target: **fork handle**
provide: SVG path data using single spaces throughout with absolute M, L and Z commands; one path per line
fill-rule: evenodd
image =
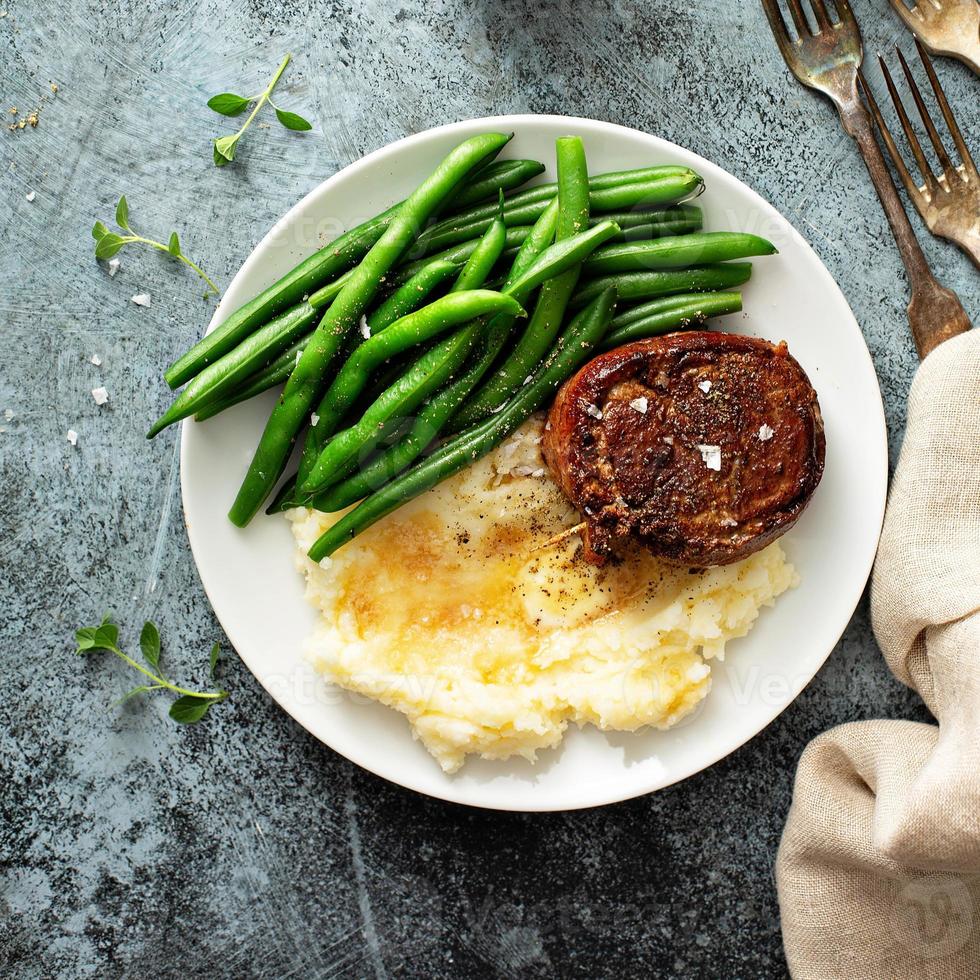
M 911 298 L 907 311 L 912 334 L 919 355 L 922 360 L 942 342 L 971 328 L 971 323 L 956 294 L 943 286 L 933 276 L 913 230 L 872 129 L 870 117 L 862 104 L 856 100 L 838 107 L 844 128 L 857 143 L 890 226 L 906 270 L 911 289 Z

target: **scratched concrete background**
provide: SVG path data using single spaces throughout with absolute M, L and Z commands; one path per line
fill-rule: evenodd
M 698 777 L 653 796 L 593 812 L 540 816 L 502 815 L 444 805 L 385 784 L 332 754 L 280 711 L 232 654 L 222 671 L 232 698 L 196 729 L 168 721 L 164 699 L 106 708 L 133 680 L 114 658 L 73 658 L 72 630 L 113 609 L 131 646 L 145 617 L 160 623 L 173 675 L 203 681 L 205 651 L 221 634 L 194 569 L 182 522 L 172 433 L 147 445 L 142 432 L 167 403 L 160 368 L 200 332 L 209 315 L 196 278 L 155 252 L 125 251 L 115 280 L 93 260 L 90 227 L 126 192 L 136 227 L 162 236 L 177 228 L 187 250 L 224 284 L 277 216 L 327 176 L 372 148 L 432 125 L 477 115 L 533 111 L 596 116 L 646 129 L 701 152 L 749 183 L 792 219 L 836 276 L 862 324 L 883 385 L 894 460 L 915 360 L 905 321 L 903 272 L 856 151 L 841 135 L 831 107 L 789 81 L 757 4 L 677 0 L 545 2 L 209 0 L 201 1 L 0 0 L 3 110 L 40 111 L 38 127 L 0 131 L 5 218 L 0 227 L 0 386 L 3 536 L 0 845 L 4 874 L 0 929 L 0 971 L 9 976 L 381 977 L 386 976 L 773 977 L 785 973 L 771 870 L 798 757 L 807 740 L 838 721 L 876 716 L 928 717 L 917 699 L 886 674 L 862 607 L 824 670 L 790 709 L 751 744 Z M 208 141 L 226 127 L 203 103 L 218 90 L 257 91 L 285 51 L 296 54 L 279 99 L 316 120 L 313 133 L 299 137 L 276 127 L 251 131 L 233 168 L 214 169 Z M 934 271 L 980 315 L 978 276 L 956 249 L 922 235 Z M 870 52 L 909 41 L 884 0 L 854 0 Z M 938 68 L 967 133 L 980 133 L 976 79 L 945 60 Z M 109 404 L 97 408 L 89 390 L 104 384 Z M 149 310 L 129 302 L 142 289 L 153 295 Z

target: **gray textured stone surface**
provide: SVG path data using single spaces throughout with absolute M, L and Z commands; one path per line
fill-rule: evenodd
M 0 423 L 3 537 L 0 840 L 4 877 L 0 924 L 0 969 L 7 976 L 616 976 L 777 976 L 785 971 L 771 874 L 796 760 L 809 739 L 835 722 L 884 715 L 925 719 L 925 708 L 883 668 L 862 606 L 826 667 L 791 708 L 753 742 L 712 769 L 657 795 L 593 812 L 538 816 L 500 815 L 443 805 L 387 785 L 336 757 L 282 714 L 233 655 L 223 669 L 232 699 L 196 730 L 172 725 L 163 700 L 105 709 L 131 680 L 117 660 L 73 658 L 71 631 L 112 608 L 131 642 L 146 616 L 159 621 L 175 676 L 200 678 L 206 648 L 221 635 L 193 567 L 180 514 L 174 435 L 146 444 L 142 433 L 168 400 L 159 368 L 198 334 L 208 317 L 197 280 L 161 255 L 129 250 L 114 281 L 93 260 L 89 229 L 125 191 L 138 227 L 161 235 L 176 227 L 188 251 L 224 284 L 275 218 L 325 176 L 390 139 L 458 118 L 512 111 L 577 113 L 634 125 L 693 148 L 741 177 L 788 215 L 815 247 L 847 294 L 868 339 L 884 390 L 894 459 L 915 360 L 905 321 L 903 273 L 864 170 L 829 106 L 789 81 L 756 3 L 665 0 L 566 3 L 282 2 L 255 0 L 160 3 L 8 0 L 0 26 L 3 108 L 41 109 L 39 127 L 0 134 L 3 194 L 0 407 L 15 414 Z M 219 172 L 210 163 L 209 139 L 224 127 L 203 104 L 216 91 L 257 89 L 286 49 L 297 54 L 281 99 L 317 120 L 314 133 L 296 137 L 276 127 L 250 132 L 236 165 Z M 935 272 L 980 314 L 979 278 L 954 248 L 922 236 Z M 854 0 L 870 52 L 907 38 L 884 0 Z M 977 81 L 956 63 L 938 65 L 967 133 L 980 133 Z M 151 309 L 139 310 L 128 299 L 144 288 L 154 296 Z M 104 383 L 109 405 L 97 408 L 89 390 Z

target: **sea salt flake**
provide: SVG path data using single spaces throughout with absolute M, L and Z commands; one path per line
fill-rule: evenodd
M 4 417 L 6 421 L 11 421 L 14 417 L 15 413 L 10 408 L 4 410 Z
M 629 404 L 632 409 L 642 414 L 646 414 L 648 407 L 648 402 L 647 398 L 641 396 L 630 401 Z
M 90 363 L 96 367 L 100 367 L 103 363 L 101 358 L 98 354 L 93 354 L 89 359 Z
M 31 203 L 35 200 L 36 196 L 35 190 L 34 192 L 33 190 L 25 195 L 27 202 Z
M 760 441 L 767 441 L 773 438 L 774 433 L 774 429 L 767 424 L 763 424 L 758 431 L 758 437 Z
M 696 446 L 702 456 L 703 461 L 709 470 L 720 471 L 721 467 L 721 450 L 720 446 L 714 445 L 702 445 Z
M 530 475 L 534 478 L 541 478 L 545 473 L 545 469 L 540 467 L 533 470 Z
M 598 420 L 603 419 L 603 414 L 599 408 L 595 405 L 590 403 L 586 406 L 585 410 L 588 415 Z
M 91 390 L 92 397 L 97 405 L 101 406 L 107 403 L 109 399 L 108 393 L 106 387 L 98 387 Z
M 674 437 L 669 435 L 663 437 L 663 442 L 669 445 L 674 445 Z
M 729 517 L 727 517 L 720 520 L 721 526 L 726 527 L 736 527 L 738 523 L 737 521 Z
M 149 308 L 151 304 L 151 296 L 147 293 L 140 293 L 135 295 L 131 298 L 131 302 L 136 305 Z
M 362 315 L 360 320 L 359 327 L 362 338 L 367 339 L 371 338 L 371 330 L 367 320 L 366 315 Z
M 72 429 L 68 429 L 66 433 L 66 438 L 69 444 L 73 446 L 77 446 L 78 435 L 76 431 Z
M 704 381 L 700 382 L 697 386 L 702 392 L 707 393 L 712 389 L 712 383 L 709 379 Z
M 108 272 L 110 277 L 114 277 L 119 270 L 121 265 L 120 258 L 114 257 L 108 261 Z
M 321 418 L 317 413 L 313 413 L 310 419 L 310 423 L 311 427 L 316 427 Z
M 329 568 L 332 563 L 332 559 L 327 555 L 318 562 L 319 567 L 325 570 Z

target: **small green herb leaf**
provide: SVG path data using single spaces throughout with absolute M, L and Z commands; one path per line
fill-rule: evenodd
M 127 242 L 124 238 L 114 233 L 108 231 L 98 239 L 95 250 L 96 259 L 108 259 L 115 255 L 123 246 Z
M 207 105 L 212 110 L 225 116 L 236 116 L 242 113 L 248 106 L 251 100 L 245 98 L 233 93 L 221 93 L 208 100 Z
M 209 659 L 210 675 L 213 680 L 216 676 L 216 671 L 220 656 L 220 644 L 215 642 L 209 654 Z
M 169 713 L 171 718 L 178 723 L 187 724 L 195 723 L 203 718 L 215 699 L 204 698 L 193 695 L 184 695 L 172 703 Z
M 234 160 L 236 147 L 240 134 L 220 137 L 214 140 L 214 161 L 216 165 L 223 166 Z
M 126 236 L 110 231 L 102 221 L 96 221 L 92 230 L 92 235 L 95 240 L 95 256 L 101 260 L 112 258 L 126 244 L 137 243 L 149 246 L 167 252 L 193 270 L 216 294 L 220 292 L 217 286 L 207 275 L 203 269 L 182 252 L 179 240 L 176 232 L 172 232 L 167 244 L 137 235 L 128 227 L 128 204 L 124 195 L 118 202 L 115 217 L 120 227 L 130 232 Z M 224 138 L 237 142 L 236 136 Z M 234 154 L 234 142 L 229 153 Z M 224 158 L 220 157 L 222 164 L 228 161 Z M 215 156 L 218 161 L 218 153 L 216 148 Z
M 98 626 L 81 628 L 76 631 L 75 637 L 79 654 L 95 650 L 106 650 L 111 651 L 116 649 L 118 641 L 118 627 L 111 620 L 107 613 Z
M 115 217 L 116 224 L 121 228 L 125 230 L 129 230 L 128 215 L 128 204 L 124 195 L 120 197 L 116 208 Z
M 280 123 L 286 128 L 295 131 L 307 131 L 312 129 L 312 124 L 304 118 L 296 113 L 284 110 L 276 107 L 275 112 Z
M 236 145 L 238 140 L 246 131 L 253 122 L 267 102 L 272 106 L 281 124 L 288 129 L 298 131 L 306 131 L 312 128 L 311 123 L 296 113 L 280 109 L 272 102 L 272 94 L 291 60 L 291 54 L 286 54 L 263 91 L 251 99 L 247 99 L 234 93 L 226 92 L 213 97 L 207 102 L 208 106 L 218 113 L 229 116 L 236 116 L 243 112 L 249 105 L 255 104 L 239 131 L 233 135 L 218 137 L 213 144 L 213 159 L 216 166 L 224 166 L 235 159 Z
M 144 666 L 131 657 L 118 646 L 119 629 L 107 613 L 98 626 L 82 627 L 75 632 L 78 654 L 99 650 L 112 653 L 150 681 L 133 688 L 117 703 L 121 703 L 135 696 L 161 690 L 167 690 L 179 696 L 170 709 L 170 716 L 179 723 L 188 724 L 198 721 L 205 716 L 211 705 L 227 698 L 227 691 L 197 692 L 177 685 L 164 677 L 159 668 L 161 653 L 161 643 L 158 629 L 153 622 L 147 621 L 144 625 L 139 639 L 142 655 L 148 666 Z M 210 668 L 213 676 L 221 651 L 216 642 L 209 653 Z
M 139 640 L 141 651 L 146 662 L 154 669 L 158 671 L 161 649 L 161 643 L 158 629 L 152 621 L 146 621 L 142 629 Z

